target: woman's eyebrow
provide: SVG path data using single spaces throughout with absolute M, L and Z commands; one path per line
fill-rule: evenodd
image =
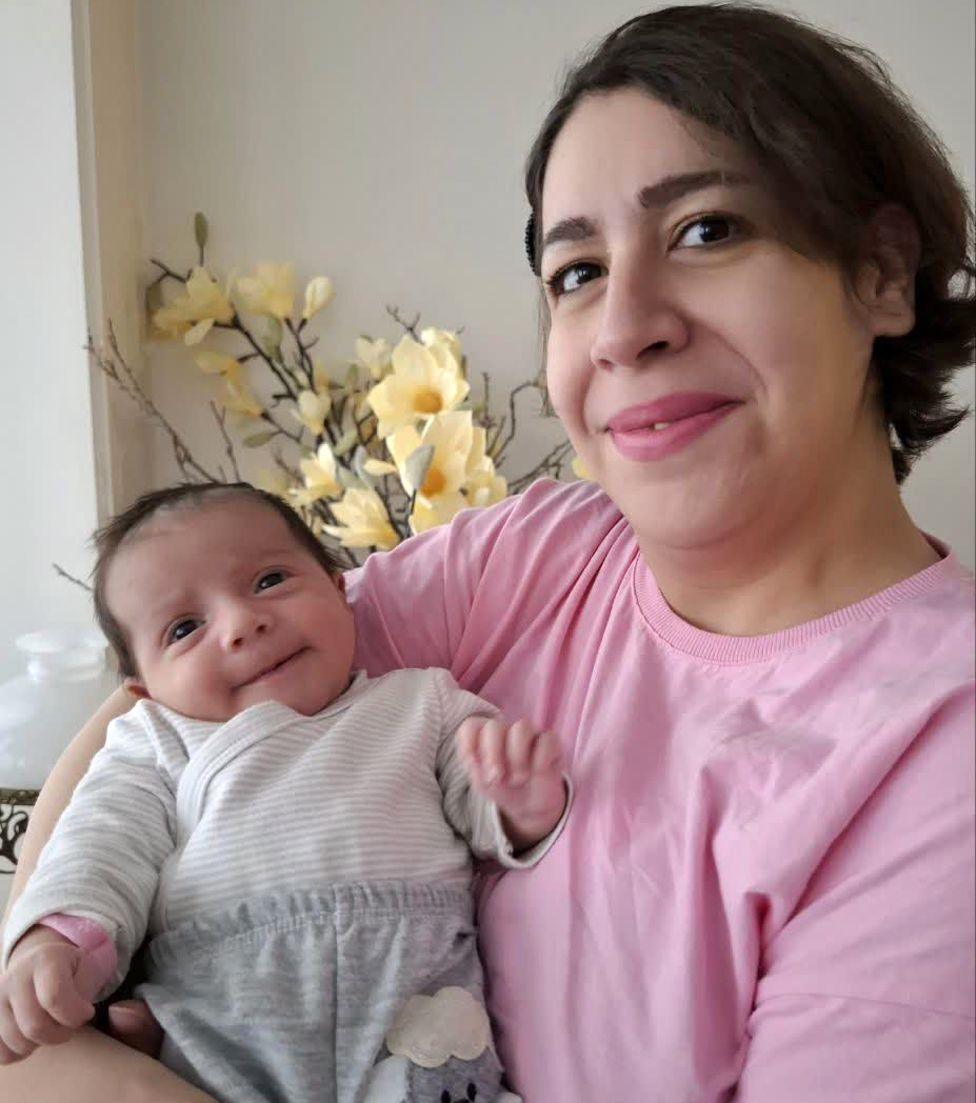
M 734 186 L 754 183 L 751 178 L 741 173 L 725 170 L 708 170 L 696 172 L 671 175 L 652 185 L 642 188 L 638 194 L 638 201 L 644 209 L 665 207 L 690 193 L 718 185 Z
M 742 185 L 754 183 L 751 178 L 741 173 L 725 170 L 708 170 L 667 176 L 655 184 L 642 188 L 636 198 L 644 209 L 664 207 L 693 192 L 717 185 Z M 583 216 L 575 216 L 558 221 L 543 236 L 542 251 L 556 242 L 575 242 L 587 240 L 598 235 L 593 220 Z
M 590 219 L 583 217 L 571 217 L 558 222 L 549 229 L 544 236 L 542 244 L 542 252 L 549 246 L 558 242 L 570 242 L 586 240 L 597 235 L 594 223 Z

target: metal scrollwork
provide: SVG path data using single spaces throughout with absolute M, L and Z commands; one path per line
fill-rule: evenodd
M 30 810 L 34 806 L 38 794 L 36 790 L 0 788 L 0 874 L 13 874 L 17 865 L 16 849 L 20 838 L 26 831 L 29 820 Z

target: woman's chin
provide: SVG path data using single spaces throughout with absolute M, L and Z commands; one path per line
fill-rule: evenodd
M 663 548 L 701 548 L 723 542 L 752 523 L 762 512 L 761 495 L 744 475 L 744 465 L 727 463 L 720 466 L 710 465 L 668 478 L 658 477 L 656 472 L 631 472 L 618 475 L 611 486 L 601 479 L 605 490 L 614 500 L 637 534 L 645 552 L 658 543 Z

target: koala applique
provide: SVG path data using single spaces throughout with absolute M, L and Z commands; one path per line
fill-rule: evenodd
M 466 990 L 459 987 L 444 987 L 432 996 L 413 996 L 398 1014 L 386 1037 L 386 1053 L 372 1070 L 363 1103 L 521 1103 L 520 1097 L 500 1088 L 501 1068 L 491 1043 L 490 1024 L 484 1007 Z

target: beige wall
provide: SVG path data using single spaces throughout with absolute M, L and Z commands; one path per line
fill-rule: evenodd
M 490 371 L 500 390 L 531 374 L 539 362 L 535 294 L 520 246 L 526 210 L 519 185 L 522 160 L 565 64 L 585 43 L 642 8 L 631 0 L 331 0 L 166 0 L 140 0 L 138 12 L 144 134 L 146 250 L 188 265 L 194 256 L 188 221 L 198 207 L 208 212 L 214 229 L 212 261 L 223 268 L 260 259 L 294 259 L 303 274 L 329 273 L 338 286 L 322 345 L 335 359 L 350 355 L 352 337 L 363 332 L 393 334 L 382 307 L 391 302 L 446 327 L 461 326 L 473 369 Z M 973 5 L 968 0 L 803 0 L 790 8 L 875 48 L 944 139 L 971 189 L 973 182 Z M 906 491 L 919 524 L 949 540 L 973 564 L 972 421 L 921 462 Z M 154 353 L 154 391 L 163 404 L 212 440 L 199 400 L 204 391 L 183 357 Z M 534 455 L 555 430 L 530 418 L 524 423 L 523 456 Z M 166 446 L 157 448 L 157 478 L 172 470 Z M 973 402 L 972 371 L 959 380 L 962 399 Z

